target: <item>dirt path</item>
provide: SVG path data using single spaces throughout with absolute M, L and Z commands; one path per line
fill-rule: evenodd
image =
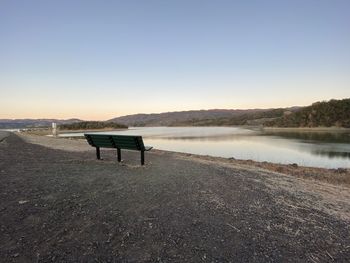
M 39 137 L 26 137 L 26 141 L 12 134 L 0 143 L 0 261 L 12 262 L 199 262 L 347 262 L 350 257 L 350 196 L 348 187 L 332 185 L 275 173 L 255 167 L 227 163 L 180 154 L 157 151 L 146 154 L 146 167 L 139 167 L 139 154 L 134 152 L 123 152 L 124 163 L 117 164 L 114 151 L 102 151 L 104 161 L 95 160 L 94 150 L 83 142 L 44 138 L 38 146 Z

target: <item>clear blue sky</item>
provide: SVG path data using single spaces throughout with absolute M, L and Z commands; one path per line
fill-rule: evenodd
M 147 113 L 180 110 L 220 108 L 258 108 L 306 105 L 318 100 L 350 97 L 350 1 L 327 0 L 259 1 L 193 1 L 189 0 L 163 1 L 132 1 L 32 1 L 0 0 L 0 118 L 64 118 L 77 117 L 85 119 L 107 119 L 117 116 L 142 112 Z

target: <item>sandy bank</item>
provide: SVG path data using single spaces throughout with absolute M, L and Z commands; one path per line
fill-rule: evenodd
M 266 162 L 258 162 L 251 160 L 239 160 L 232 158 L 227 158 L 197 155 L 193 154 L 169 152 L 155 149 L 153 153 L 157 152 L 159 153 L 166 152 L 173 155 L 174 157 L 185 158 L 195 161 L 202 162 L 209 162 L 215 165 L 222 165 L 227 166 L 227 165 L 244 167 L 247 169 L 264 169 L 270 171 L 294 176 L 298 177 L 327 182 L 332 184 L 343 185 L 350 187 L 350 169 L 331 169 L 308 167 L 299 166 L 294 164 L 287 165 L 283 164 L 278 164 Z M 44 136 L 21 134 L 21 136 L 26 142 L 37 144 L 54 149 L 69 151 L 87 151 L 93 149 L 87 144 L 85 139 L 65 138 L 56 138 Z

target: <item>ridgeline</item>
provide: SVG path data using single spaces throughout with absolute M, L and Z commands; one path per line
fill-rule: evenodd
M 123 116 L 114 118 L 107 121 L 84 121 L 77 119 L 60 120 L 54 119 L 0 119 L 0 129 L 11 128 L 38 128 L 50 127 L 52 122 L 56 122 L 61 129 L 74 130 L 111 128 L 116 129 L 128 128 L 128 126 L 195 126 L 226 126 L 245 125 L 254 126 L 277 127 L 337 127 L 350 128 L 350 98 L 346 99 L 325 101 L 315 103 L 306 107 L 297 107 L 266 109 L 248 109 L 244 110 L 236 109 L 222 109 L 200 110 L 170 112 L 147 114 L 136 114 Z

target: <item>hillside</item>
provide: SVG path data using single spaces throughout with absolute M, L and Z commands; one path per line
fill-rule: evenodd
M 243 125 L 261 125 L 275 127 L 343 127 L 350 128 L 350 99 L 344 99 L 342 100 L 334 100 L 318 102 L 306 107 L 297 107 L 270 109 L 227 110 L 219 109 L 190 111 L 170 112 L 155 114 L 137 114 L 118 117 L 108 121 L 121 123 L 130 126 L 220 126 Z
M 350 99 L 343 99 L 341 100 L 334 100 L 318 102 L 314 103 L 310 106 L 305 107 L 298 111 L 283 115 L 282 117 L 272 120 L 268 121 L 264 123 L 265 126 L 286 127 L 339 127 L 350 128 Z
M 298 109 L 296 106 L 295 108 L 281 109 L 259 109 L 237 110 L 214 109 L 212 110 L 196 110 L 188 111 L 170 112 L 155 114 L 138 114 L 119 117 L 109 120 L 109 121 L 121 123 L 130 126 L 209 126 L 232 125 L 239 125 L 250 124 L 247 122 L 265 118 L 274 118 L 281 117 L 286 110 L 290 110 L 293 111 Z
M 267 121 L 283 116 L 286 109 L 269 109 L 271 110 L 248 111 L 238 114 L 227 117 L 212 118 L 204 119 L 193 119 L 181 122 L 177 121 L 172 123 L 171 126 L 223 126 L 246 125 L 261 125 Z

